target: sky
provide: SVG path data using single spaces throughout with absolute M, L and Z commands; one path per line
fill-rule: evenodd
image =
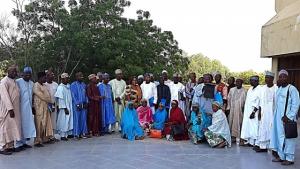
M 183 0 L 131 0 L 131 6 L 125 9 L 124 17 L 136 18 L 136 10 L 140 9 L 149 11 L 154 22 L 154 24 L 160 27 L 164 30 L 172 31 L 176 40 L 178 41 L 179 47 L 190 55 L 194 54 L 201 53 L 210 58 L 219 60 L 232 71 L 243 71 L 251 69 L 260 72 L 271 69 L 271 60 L 260 58 L 261 32 L 261 27 L 275 15 L 275 0 Z M 7 13 L 8 15 L 13 6 L 10 0 L 0 0 L 0 14 Z

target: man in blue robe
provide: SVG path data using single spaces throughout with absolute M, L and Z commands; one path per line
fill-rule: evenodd
M 112 88 L 109 83 L 110 77 L 109 79 L 109 74 L 105 73 L 102 76 L 103 80 L 103 84 L 102 82 L 98 87 L 101 96 L 103 97 L 100 102 L 102 111 L 102 125 L 100 131 L 104 132 L 108 132 L 111 133 L 112 128 L 112 124 L 114 124 L 116 120 L 115 117 L 113 103 L 113 97 Z
M 212 116 L 211 116 L 213 112 L 212 107 L 212 103 L 213 103 L 216 92 L 215 91 L 215 87 L 212 83 L 212 76 L 209 74 L 205 74 L 203 78 L 204 79 L 204 83 L 202 83 L 196 86 L 194 90 L 195 91 L 194 94 L 192 102 L 194 104 L 198 104 L 202 115 L 202 117 L 200 118 L 204 119 L 201 124 L 204 128 L 210 126 L 212 121 Z
M 73 118 L 73 135 L 77 138 L 83 138 L 88 133 L 87 130 L 87 107 L 88 99 L 86 93 L 86 85 L 83 81 L 83 77 L 84 79 L 82 72 L 78 72 L 75 76 L 76 76 L 76 81 L 72 83 L 70 87 L 72 96 L 73 110 L 74 113 Z
M 33 82 L 31 81 L 32 73 L 32 68 L 30 67 L 25 67 L 23 73 L 23 77 L 16 80 L 16 82 L 20 90 L 20 106 L 21 122 L 22 136 L 22 140 L 18 141 L 17 142 L 15 147 L 18 148 L 30 148 L 33 147 L 25 143 L 27 142 L 27 141 L 36 137 L 36 130 L 34 121 L 33 110 L 32 97 L 33 99 Z
M 289 121 L 296 121 L 300 103 L 299 94 L 298 90 L 292 85 L 288 83 L 288 72 L 285 70 L 281 70 L 279 73 L 279 79 L 281 86 L 278 90 L 276 96 L 275 108 L 273 125 L 271 138 L 270 143 L 270 149 L 274 150 L 273 154 L 276 158 L 271 161 L 276 162 L 281 162 L 282 165 L 290 165 L 294 164 L 295 153 L 296 143 L 297 142 L 296 138 L 286 138 L 284 130 L 284 124 Z M 288 96 L 287 107 L 286 104 L 286 100 Z M 285 110 L 285 105 L 286 106 L 286 113 Z

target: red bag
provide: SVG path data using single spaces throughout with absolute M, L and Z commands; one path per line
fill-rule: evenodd
M 162 131 L 160 130 L 150 129 L 150 133 L 149 137 L 152 138 L 156 138 L 161 139 L 162 137 Z

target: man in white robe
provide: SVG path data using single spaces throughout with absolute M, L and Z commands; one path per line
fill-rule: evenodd
M 112 88 L 114 105 L 116 121 L 114 128 L 112 131 L 117 130 L 121 131 L 120 122 L 121 122 L 121 118 L 124 108 L 125 91 L 126 87 L 126 83 L 123 79 L 123 73 L 121 69 L 116 69 L 115 72 L 116 78 L 110 81 L 109 84 Z
M 153 114 L 155 113 L 155 103 L 157 103 L 157 89 L 156 85 L 152 82 L 151 81 L 150 76 L 147 72 L 144 77 L 144 81 L 145 80 L 140 87 L 141 87 L 142 93 L 142 98 L 147 100 L 148 104 L 148 107 L 149 105 L 151 109 Z
M 58 141 L 59 136 L 56 129 L 57 119 L 58 112 L 57 108 L 57 104 L 55 96 L 54 96 L 57 90 L 58 86 L 58 85 L 54 80 L 55 75 L 54 74 L 51 70 L 47 70 L 46 73 L 47 83 L 46 81 L 45 85 L 47 89 L 50 94 L 52 102 L 50 106 L 51 108 L 51 120 L 53 129 L 54 137 L 53 139 L 56 141 Z
M 274 118 L 272 130 L 271 135 L 270 147 L 274 152 L 275 159 L 271 160 L 274 162 L 281 162 L 282 165 L 290 165 L 294 164 L 297 138 L 286 138 L 284 130 L 284 124 L 290 121 L 297 121 L 297 116 L 300 104 L 299 93 L 296 87 L 288 83 L 288 72 L 285 70 L 281 70 L 279 73 L 279 81 L 281 85 L 276 94 L 276 98 Z
M 67 136 L 72 134 L 73 126 L 73 118 L 72 99 L 71 92 L 69 82 L 69 76 L 67 73 L 63 73 L 61 76 L 61 81 L 63 82 L 59 85 L 55 94 L 56 99 L 57 97 L 58 103 L 58 109 L 59 107 L 57 122 L 57 130 L 61 138 L 61 140 L 66 141 L 68 141 Z
M 252 87 L 248 90 L 245 104 L 244 109 L 244 113 L 242 126 L 241 133 L 241 137 L 245 142 L 241 142 L 240 146 L 241 145 L 247 145 L 254 146 L 258 138 L 258 117 L 260 101 L 260 93 L 261 87 L 259 84 L 259 77 L 257 76 L 252 76 L 250 79 L 250 83 Z
M 261 112 L 258 116 L 259 123 L 258 138 L 256 145 L 254 150 L 257 152 L 266 152 L 269 147 L 270 142 L 272 125 L 274 116 L 275 98 L 277 87 L 273 82 L 274 80 L 274 73 L 267 71 L 265 73 L 265 83 L 266 83 L 261 89 L 261 93 L 260 104 Z
M 170 86 L 172 83 L 173 82 L 169 79 L 168 78 L 168 72 L 165 70 L 162 71 L 162 76 L 164 80 L 164 84 L 170 87 Z
M 177 73 L 176 72 L 173 76 L 173 83 L 170 84 L 171 100 L 171 101 L 175 100 L 178 101 L 179 105 L 179 107 L 184 113 L 185 109 L 185 86 L 180 82 L 179 81 L 179 74 Z
M 15 147 L 32 148 L 32 146 L 28 145 L 28 141 L 36 137 L 36 131 L 33 113 L 33 102 L 32 104 L 33 98 L 33 83 L 31 80 L 32 75 L 32 71 L 31 67 L 25 67 L 23 73 L 23 77 L 16 80 L 16 82 L 19 88 L 20 94 L 20 107 L 21 121 L 22 139 L 19 141 L 17 141 Z

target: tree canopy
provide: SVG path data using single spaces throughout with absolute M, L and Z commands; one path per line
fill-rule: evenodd
M 146 72 L 151 72 L 155 74 L 159 74 L 163 68 L 171 72 L 184 72 L 188 66 L 188 59 L 184 57 L 180 48 L 171 31 L 165 31 L 153 24 L 148 11 L 137 10 L 137 19 L 126 18 L 123 15 L 125 8 L 130 6 L 130 1 L 124 0 L 69 0 L 67 5 L 64 0 L 34 0 L 23 8 L 18 6 L 11 12 L 18 20 L 17 30 L 20 32 L 20 36 L 16 42 L 9 46 L 12 51 L 11 59 L 17 62 L 19 66 L 23 66 L 27 65 L 32 66 L 35 71 L 41 71 L 51 67 L 57 73 L 67 72 L 71 74 L 79 70 L 87 74 L 102 71 L 113 73 L 115 69 L 122 68 L 127 76 L 142 74 Z

